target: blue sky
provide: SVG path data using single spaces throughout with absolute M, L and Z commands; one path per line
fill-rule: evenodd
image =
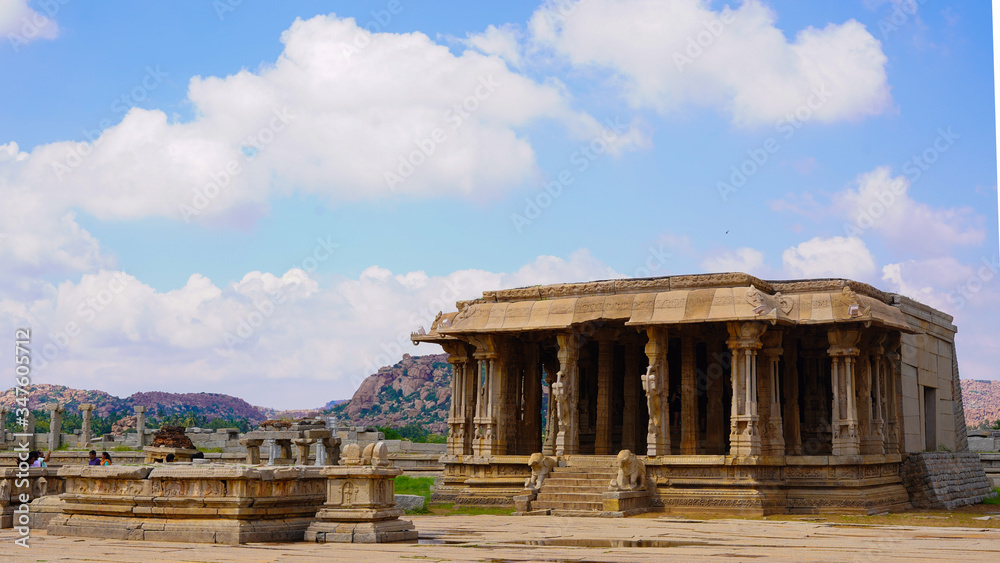
M 995 380 L 999 354 L 991 341 L 1000 307 L 991 12 L 985 3 L 868 0 L 828 3 L 667 0 L 470 3 L 422 2 L 172 2 L 94 6 L 77 1 L 41 3 L 13 0 L 0 9 L 0 191 L 7 211 L 0 224 L 0 326 L 32 326 L 40 357 L 36 380 L 125 394 L 145 390 L 229 392 L 270 407 L 310 407 L 350 395 L 364 376 L 403 353 L 433 353 L 434 347 L 411 348 L 405 334 L 461 300 L 498 287 L 616 277 L 740 270 L 765 278 L 850 277 L 913 297 L 955 315 L 962 377 Z

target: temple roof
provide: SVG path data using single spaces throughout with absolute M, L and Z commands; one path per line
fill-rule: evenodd
M 756 320 L 785 325 L 801 325 L 861 323 L 910 333 L 914 332 L 900 309 L 893 306 L 893 296 L 866 284 L 846 279 L 822 279 L 787 281 L 766 281 L 741 273 L 728 273 L 561 284 L 484 292 L 481 299 L 458 302 L 458 312 L 438 315 L 428 333 L 412 335 L 414 342 L 450 340 L 461 334 L 542 330 L 563 330 L 579 324 L 599 320 L 624 321 L 625 325 L 637 327 L 658 325 Z

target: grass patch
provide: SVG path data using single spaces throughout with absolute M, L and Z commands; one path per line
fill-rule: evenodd
M 1000 505 L 1000 488 L 993 489 L 996 494 L 991 498 L 985 499 L 982 504 L 993 505 Z
M 425 501 L 423 510 L 408 510 L 407 513 L 412 514 L 424 514 L 429 513 L 428 506 L 429 508 L 433 482 L 433 478 L 429 477 L 412 477 L 404 475 L 396 476 L 394 481 L 395 493 L 400 494 L 424 496 Z
M 222 453 L 224 452 L 223 448 L 218 447 L 212 448 L 200 448 L 199 446 L 198 450 L 204 453 Z
M 465 506 L 455 507 L 453 503 L 436 503 L 429 507 L 429 513 L 440 516 L 465 515 L 481 515 L 508 516 L 512 514 L 514 508 L 485 507 Z
M 119 452 L 123 452 L 140 451 L 135 448 L 134 448 L 127 446 L 122 445 L 120 446 L 116 446 L 109 451 Z

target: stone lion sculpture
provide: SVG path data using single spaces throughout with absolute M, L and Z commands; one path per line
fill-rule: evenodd
M 617 456 L 618 472 L 616 478 L 610 482 L 610 490 L 620 491 L 621 490 L 627 491 L 643 489 L 646 485 L 646 469 L 644 463 L 639 459 L 630 450 L 621 450 Z
M 552 457 L 547 457 L 540 453 L 535 453 L 530 456 L 528 464 L 532 471 L 531 476 L 525 481 L 525 489 L 539 490 L 544 480 L 552 469 L 557 463 L 556 459 Z

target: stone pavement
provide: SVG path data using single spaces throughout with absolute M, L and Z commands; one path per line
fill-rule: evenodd
M 238 546 L 153 542 L 136 542 L 48 536 L 43 532 L 32 533 L 30 550 L 13 545 L 14 530 L 0 530 L 0 562 L 70 561 L 133 562 L 217 562 L 254 563 L 351 561 L 357 563 L 422 560 L 439 561 L 532 561 L 653 562 L 669 560 L 694 561 L 739 561 L 760 558 L 770 561 L 905 561 L 912 563 L 925 561 L 1000 562 L 1000 529 L 899 526 L 862 526 L 798 521 L 722 520 L 699 521 L 668 517 L 617 519 L 553 517 L 518 517 L 481 515 L 477 516 L 412 516 L 424 544 L 349 544 L 267 543 Z M 641 542 L 652 547 L 627 547 Z

